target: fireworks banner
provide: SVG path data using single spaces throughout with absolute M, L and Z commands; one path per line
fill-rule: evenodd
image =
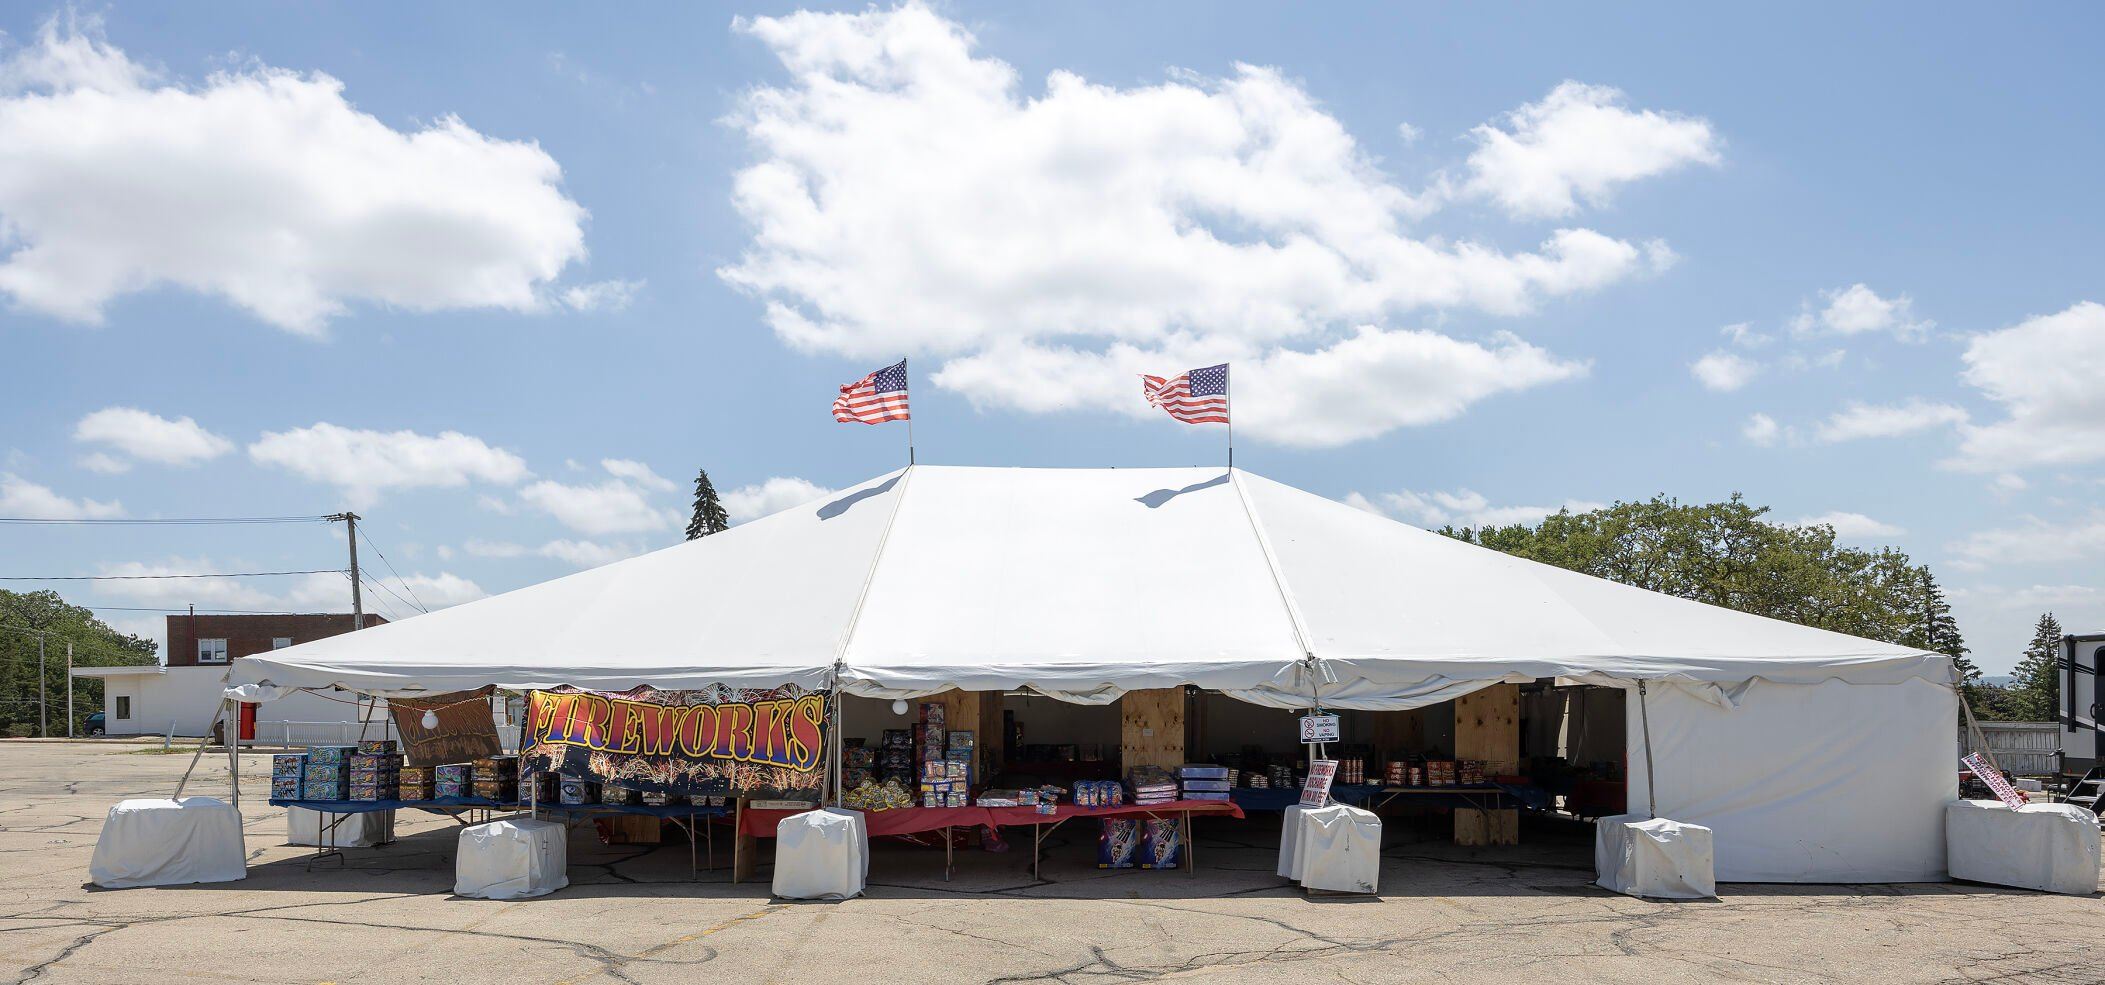
M 825 695 L 787 685 L 771 689 L 714 688 L 676 691 L 641 687 L 628 692 L 606 693 L 570 688 L 529 692 L 524 767 L 626 788 L 687 795 L 814 796 L 822 786 L 826 725 Z

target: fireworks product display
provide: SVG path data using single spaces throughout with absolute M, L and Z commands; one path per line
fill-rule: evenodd
M 301 798 L 309 800 L 347 800 L 352 757 L 356 753 L 356 747 L 346 745 L 310 746 L 305 758 Z
M 895 780 L 890 780 L 880 783 L 865 781 L 843 793 L 843 805 L 852 809 L 871 811 L 882 811 L 913 806 L 914 796 L 905 785 Z
M 558 802 L 565 806 L 576 806 L 600 803 L 601 788 L 598 783 L 578 777 L 563 776 L 558 779 Z
M 1107 817 L 1100 820 L 1101 829 L 1098 841 L 1097 867 L 1114 869 L 1135 867 L 1137 860 L 1142 827 L 1139 818 Z
M 356 745 L 356 753 L 368 755 L 394 755 L 400 752 L 397 742 L 392 739 L 376 739 L 370 740 L 362 739 Z
M 404 800 L 428 800 L 434 797 L 434 772 L 432 767 L 416 767 L 404 766 L 399 770 L 398 777 L 399 797 Z
M 472 792 L 475 797 L 497 801 L 508 801 L 516 793 L 519 780 L 519 757 L 515 755 L 501 755 L 476 759 L 472 765 Z
M 1356 757 L 1339 759 L 1335 779 L 1336 783 L 1357 785 L 1365 783 L 1365 759 Z
M 1151 766 L 1137 766 L 1128 773 L 1128 782 L 1132 792 L 1133 802 L 1138 805 L 1150 805 L 1174 802 L 1178 797 L 1178 779 L 1165 769 Z
M 306 754 L 280 754 L 272 757 L 271 798 L 295 800 L 303 798 L 303 783 L 307 760 Z
M 472 796 L 472 765 L 463 763 L 461 764 L 447 764 L 433 767 L 434 795 L 438 798 L 452 798 Z
M 1222 766 L 1192 763 L 1180 766 L 1178 772 L 1182 798 L 1188 800 L 1229 800 L 1233 782 L 1232 775 L 1234 771 Z
M 399 775 L 403 756 L 393 752 L 358 752 L 349 756 L 348 799 L 366 801 L 399 799 Z M 360 743 L 360 748 L 393 749 L 393 743 L 390 739 Z
M 547 804 L 556 802 L 559 796 L 559 778 L 556 774 L 544 771 L 530 771 L 521 773 L 516 801 L 525 804 Z
M 1183 845 L 1181 823 L 1175 818 L 1148 818 L 1142 821 L 1138 856 L 1140 867 L 1154 869 L 1175 869 L 1179 862 Z
M 1096 807 L 1119 806 L 1125 802 L 1125 793 L 1123 784 L 1114 780 L 1083 780 L 1074 782 L 1073 793 L 1073 803 L 1079 807 Z

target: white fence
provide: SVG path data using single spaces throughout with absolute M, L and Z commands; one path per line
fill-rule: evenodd
M 1979 722 L 1979 727 L 1995 762 L 2005 771 L 2020 776 L 2051 776 L 2059 771 L 2060 734 L 2061 726 L 2054 722 Z M 1961 744 L 1967 753 L 1981 750 L 1969 732 L 1961 727 Z

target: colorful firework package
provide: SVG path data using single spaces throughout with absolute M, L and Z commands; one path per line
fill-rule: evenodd
M 431 767 L 412 767 L 404 766 L 398 773 L 399 796 L 405 800 L 428 800 L 434 797 L 434 773 Z
M 1164 869 L 1173 869 L 1177 867 L 1182 851 L 1182 828 L 1179 820 L 1171 818 L 1148 818 L 1142 822 L 1142 830 L 1140 838 L 1139 860 L 1141 868 Z
M 1091 808 L 1123 805 L 1125 801 L 1123 785 L 1119 781 L 1111 780 L 1085 780 L 1074 783 L 1073 803 L 1079 807 Z
M 1141 828 L 1140 820 L 1132 818 L 1108 817 L 1101 820 L 1101 830 L 1098 841 L 1097 867 L 1101 869 L 1131 868 L 1135 865 L 1139 847 Z
M 272 757 L 271 798 L 275 800 L 297 800 L 302 798 L 304 773 L 306 766 L 306 756 L 302 754 L 281 754 Z
M 472 768 L 470 764 L 446 764 L 433 767 L 434 793 L 437 798 L 457 798 L 469 796 L 472 791 Z

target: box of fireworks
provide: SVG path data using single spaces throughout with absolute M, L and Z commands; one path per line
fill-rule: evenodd
M 952 730 L 947 733 L 946 741 L 947 747 L 953 751 L 974 749 L 976 744 L 974 732 L 969 730 Z
M 1384 777 L 1386 786 L 1393 787 L 1403 787 L 1407 782 L 1409 768 L 1407 763 L 1400 760 L 1392 760 L 1386 764 Z
M 398 799 L 409 801 L 414 800 L 419 801 L 433 799 L 435 789 L 427 771 L 419 780 L 398 779 Z
M 308 766 L 333 765 L 346 765 L 349 756 L 355 754 L 357 747 L 353 745 L 316 745 L 307 748 Z
M 348 787 L 348 799 L 360 801 L 396 800 L 397 788 L 393 783 L 354 783 Z
M 333 764 L 321 765 L 309 764 L 304 773 L 304 778 L 310 782 L 319 781 L 323 782 L 347 780 L 349 771 L 347 766 L 340 764 Z
M 517 781 L 519 759 L 515 754 L 476 759 L 472 765 L 472 776 L 476 781 L 493 780 Z
M 334 780 L 318 782 L 310 779 L 303 782 L 301 799 L 308 801 L 341 801 L 346 799 L 346 786 L 343 782 Z
M 876 764 L 878 750 L 870 747 L 851 747 L 844 750 L 843 762 L 845 767 L 852 768 L 870 768 Z
M 946 778 L 961 785 L 969 781 L 971 772 L 969 762 L 954 760 L 950 760 L 943 763 Z
M 434 799 L 460 798 L 472 795 L 472 786 L 471 781 L 461 780 L 435 780 L 432 787 Z
M 275 800 L 297 800 L 302 799 L 302 778 L 296 775 L 285 777 L 273 776 L 271 783 L 271 790 L 270 799 Z
M 478 780 L 472 781 L 472 794 L 478 798 L 503 803 L 510 803 L 516 792 L 516 781 L 498 780 Z
M 357 743 L 356 752 L 362 754 L 389 755 L 395 754 L 399 751 L 396 740 L 391 739 L 362 739 Z
M 558 780 L 558 799 L 561 805 L 572 806 L 595 804 L 599 802 L 601 790 L 599 784 L 582 778 L 563 776 Z
M 472 780 L 472 765 L 463 763 L 440 765 L 432 768 L 435 783 L 442 784 L 450 783 L 465 784 Z
M 1425 765 L 1427 786 L 1453 786 L 1456 781 L 1456 763 L 1452 760 L 1428 760 Z
M 1101 869 L 1131 868 L 1136 864 L 1140 839 L 1141 827 L 1139 820 L 1134 818 L 1108 817 L 1101 819 L 1101 829 L 1098 841 L 1097 867 Z
M 1009 807 L 1024 806 L 1021 791 L 1006 789 L 990 789 L 984 790 L 976 799 L 973 805 L 983 807 Z
M 1041 802 L 1035 806 L 1036 813 L 1043 815 L 1052 815 L 1057 813 L 1057 804 L 1050 802 Z
M 887 729 L 882 732 L 881 748 L 888 750 L 911 750 L 913 743 L 913 733 L 911 729 Z
M 1339 783 L 1357 785 L 1365 783 L 1365 762 L 1363 758 L 1340 758 L 1334 780 Z
M 923 724 L 933 726 L 939 730 L 946 724 L 946 712 L 944 704 L 937 702 L 925 702 L 920 704 L 920 720 Z
M 1184 779 L 1182 783 L 1182 789 L 1187 794 L 1195 792 L 1219 792 L 1231 789 L 1226 779 Z
M 1262 773 L 1253 772 L 1247 776 L 1247 785 L 1249 789 L 1269 789 L 1270 785 L 1269 777 Z
M 397 769 L 403 764 L 403 757 L 397 754 L 355 753 L 347 759 L 352 769 L 367 768 L 382 768 Z
M 634 806 L 642 804 L 641 790 L 631 788 L 614 786 L 604 786 L 602 790 L 601 803 L 618 806 Z
M 971 799 L 967 788 L 961 784 L 954 788 L 947 801 L 946 806 L 951 807 L 966 807 L 971 806 Z
M 1178 774 L 1182 779 L 1219 780 L 1224 781 L 1228 779 L 1229 771 L 1227 767 L 1209 764 L 1186 763 L 1178 767 Z
M 279 754 L 272 757 L 272 775 L 274 779 L 282 777 L 298 778 L 303 776 L 307 763 L 306 754 Z
M 1227 791 L 1188 791 L 1184 796 L 1185 800 L 1206 801 L 1227 801 L 1232 799 L 1231 793 Z
M 399 777 L 397 770 L 365 767 L 353 767 L 349 772 L 349 782 L 353 784 L 388 783 L 395 783 Z
M 435 769 L 431 767 L 421 767 L 403 766 L 398 771 L 399 781 L 405 785 L 431 784 L 436 777 Z
M 920 764 L 919 775 L 924 782 L 933 782 L 947 779 L 947 764 L 941 761 L 928 761 Z
M 783 810 L 798 811 L 816 809 L 816 802 L 809 800 L 785 799 L 756 799 L 749 802 L 750 808 L 758 810 Z
M 941 758 L 946 747 L 947 733 L 941 726 L 926 726 L 921 728 L 920 740 L 917 752 L 924 758 Z
M 946 750 L 943 759 L 951 762 L 964 764 L 972 762 L 975 751 L 970 748 L 959 748 L 953 746 Z
M 1138 857 L 1140 867 L 1152 869 L 1176 869 L 1181 856 L 1182 844 L 1181 821 L 1173 818 L 1148 818 L 1141 822 L 1142 827 Z
M 641 795 L 643 804 L 647 806 L 668 806 L 686 803 L 686 798 L 679 794 L 660 791 L 643 791 Z
M 519 803 L 540 804 L 548 804 L 555 803 L 559 796 L 557 775 L 549 772 L 532 772 L 523 774 L 519 782 L 518 799 Z
M 1476 786 L 1484 784 L 1484 762 L 1477 760 L 1464 760 L 1459 763 L 1458 780 L 1460 784 L 1465 785 Z

